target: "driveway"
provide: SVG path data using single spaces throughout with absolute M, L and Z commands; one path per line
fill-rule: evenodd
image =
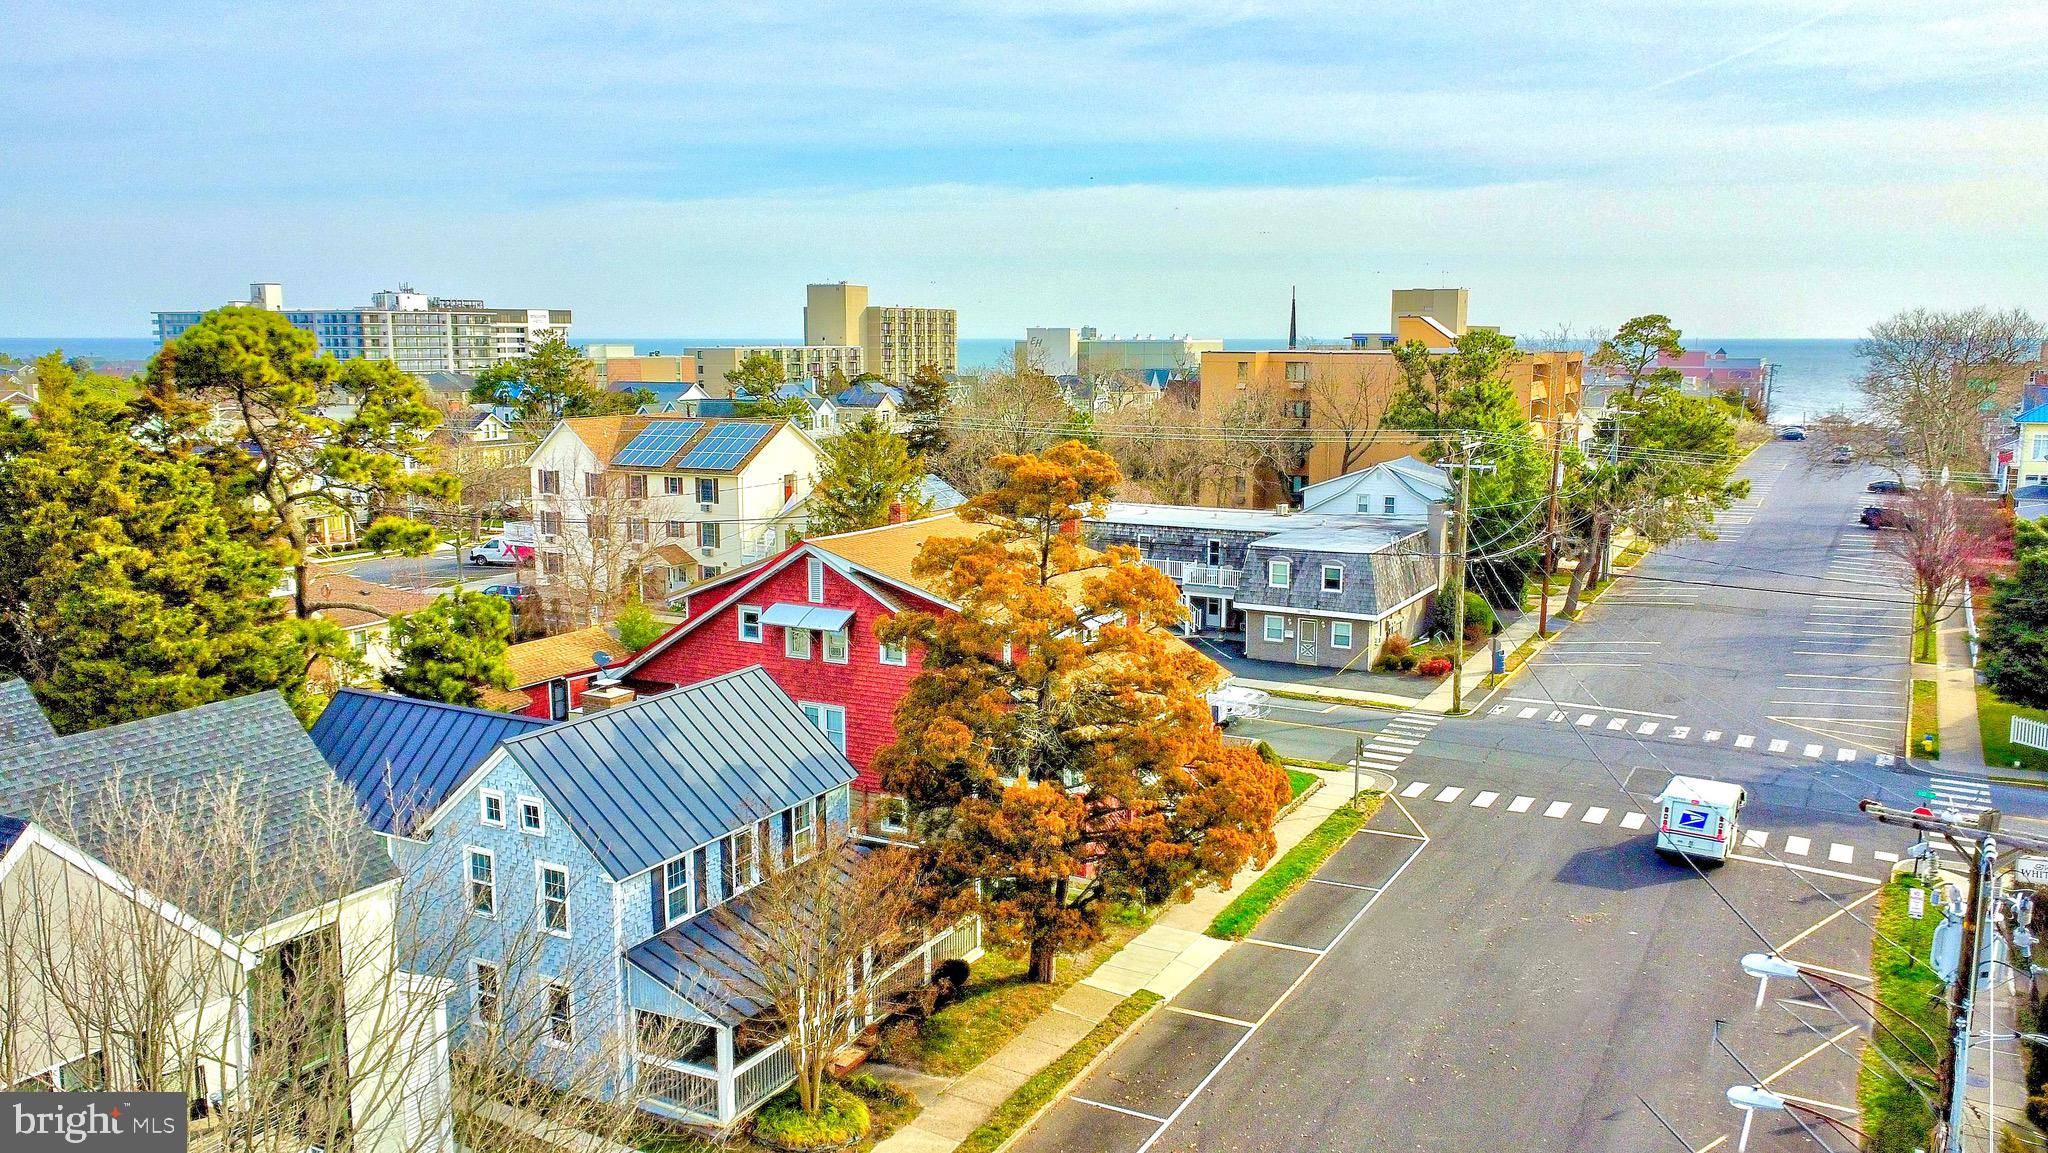
M 1307 692 L 1319 688 L 1331 688 L 1371 693 L 1419 701 L 1439 682 L 1435 679 L 1426 680 L 1410 674 L 1374 672 L 1362 666 L 1347 671 L 1251 659 L 1245 656 L 1242 641 L 1212 636 L 1189 637 L 1190 642 L 1225 668 L 1232 677 L 1240 680 L 1266 682 L 1294 688 Z

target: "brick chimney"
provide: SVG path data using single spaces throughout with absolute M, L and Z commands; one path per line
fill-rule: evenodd
M 906 509 L 902 501 L 890 501 L 887 510 L 887 524 L 899 524 L 904 522 L 906 518 Z

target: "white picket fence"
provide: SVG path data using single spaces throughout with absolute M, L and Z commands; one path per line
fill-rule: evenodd
M 2011 743 L 2041 750 L 2048 750 L 2048 722 L 2033 720 L 2014 716 L 2010 721 L 2009 739 Z

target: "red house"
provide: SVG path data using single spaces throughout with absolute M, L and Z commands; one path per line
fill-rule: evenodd
M 626 666 L 626 680 L 655 692 L 758 664 L 802 706 L 807 716 L 839 744 L 860 774 L 855 787 L 871 793 L 881 787 L 872 760 L 894 738 L 893 709 L 922 664 L 916 651 L 884 647 L 873 634 L 877 624 L 905 608 L 938 613 L 952 606 L 911 576 L 912 564 L 926 539 L 977 535 L 986 530 L 950 514 L 804 541 L 764 561 L 693 588 L 678 605 L 688 616 Z
M 582 695 L 600 671 L 615 670 L 633 655 L 620 644 L 610 626 L 599 625 L 512 645 L 505 650 L 505 662 L 514 682 L 511 690 L 488 689 L 484 696 L 484 706 L 544 719 L 563 720 L 582 705 Z M 604 657 L 604 669 L 597 663 L 600 656 Z

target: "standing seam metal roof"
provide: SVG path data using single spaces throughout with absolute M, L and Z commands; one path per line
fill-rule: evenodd
M 379 833 L 411 836 L 418 822 L 433 813 L 506 738 L 550 725 L 549 720 L 346 688 L 335 695 L 313 727 L 309 736 L 342 781 L 351 786 L 370 826 Z
M 759 665 L 507 740 L 502 745 L 616 881 L 631 877 L 728 832 L 856 779 L 855 769 Z

